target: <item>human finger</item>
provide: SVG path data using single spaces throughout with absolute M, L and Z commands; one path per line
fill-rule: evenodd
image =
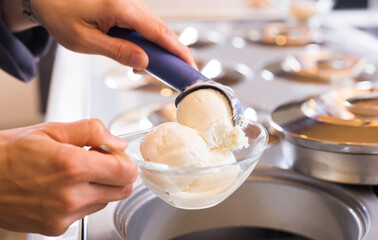
M 76 169 L 67 170 L 68 173 L 75 175 L 82 175 L 80 176 L 67 176 L 72 179 L 80 179 L 77 181 L 89 182 L 106 185 L 116 186 L 120 186 L 122 187 L 131 184 L 136 180 L 138 172 L 136 164 L 130 160 L 128 156 L 123 152 L 103 153 L 96 151 L 86 151 L 79 149 L 84 151 L 74 150 L 70 151 L 69 156 L 71 163 L 67 163 L 67 168 L 74 168 Z
M 197 69 L 197 67 L 193 59 L 190 49 L 179 41 L 177 36 L 162 20 L 152 13 L 146 5 L 141 1 L 137 4 L 144 4 L 141 6 L 133 8 L 135 11 L 124 11 L 119 14 L 119 21 L 116 26 L 122 27 L 126 27 L 130 26 L 134 29 L 144 37 L 154 43 L 160 46 L 170 52 L 174 55 L 180 58 L 193 67 Z M 143 21 L 139 20 L 143 17 Z
M 95 203 L 104 203 L 122 200 L 130 196 L 132 192 L 133 186 L 131 182 L 130 184 L 120 187 L 94 183 L 89 183 L 88 186 L 89 190 L 88 191 Z
M 147 74 L 145 71 L 141 71 L 136 69 L 133 69 L 133 73 L 136 74 L 143 75 Z
M 149 25 L 144 25 L 139 23 L 135 28 L 137 32 L 138 32 L 147 39 L 165 49 L 174 55 L 180 58 L 194 68 L 197 69 L 196 63 L 195 63 L 193 58 L 192 53 L 188 47 L 184 45 L 179 41 L 177 36 L 171 29 L 158 19 L 154 16 L 150 16 L 151 19 L 148 21 L 155 21 L 156 25 L 153 27 Z
M 140 47 L 133 43 L 120 38 L 116 38 L 105 34 L 98 29 L 84 29 L 87 33 L 88 37 L 86 42 L 88 50 L 90 48 L 90 53 L 99 54 L 106 56 L 115 60 L 123 64 L 131 67 L 136 70 L 143 71 L 148 65 L 148 57 L 146 53 Z
M 111 134 L 100 120 L 96 119 L 87 119 L 69 123 L 47 123 L 44 127 L 44 131 L 57 141 L 62 143 L 66 143 L 78 146 L 98 146 L 105 145 L 113 149 L 120 151 L 124 151 L 127 146 L 127 142 L 124 140 Z
M 78 211 L 83 208 L 90 206 L 90 205 L 106 203 L 125 199 L 125 198 L 129 197 L 132 192 L 133 185 L 129 184 L 121 187 L 94 183 L 81 183 L 73 186 L 61 194 L 60 198 L 64 199 L 62 203 L 64 206 L 61 208 L 69 211 L 66 212 L 74 212 Z
M 55 212 L 61 215 L 68 215 L 80 212 L 84 209 L 90 206 L 100 204 L 107 204 L 107 203 L 127 198 L 131 194 L 133 185 L 131 184 L 121 187 L 112 186 L 92 183 L 82 183 L 69 186 L 60 191 L 55 193 L 55 195 L 51 195 L 50 198 L 54 198 L 57 200 L 52 204 L 48 205 L 50 208 L 50 212 Z
M 49 236 L 56 236 L 64 234 L 71 225 L 77 220 L 81 219 L 86 216 L 95 212 L 99 211 L 103 209 L 107 206 L 107 203 L 101 203 L 97 204 L 94 204 L 78 210 L 79 211 L 73 212 L 69 212 L 62 214 L 58 214 L 56 213 L 49 218 L 44 220 L 44 224 L 41 225 L 41 230 L 37 231 L 38 233 Z

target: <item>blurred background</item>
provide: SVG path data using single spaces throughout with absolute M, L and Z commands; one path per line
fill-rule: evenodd
M 0 77 L 2 80 L 0 83 L 0 95 L 2 98 L 0 105 L 1 118 L 0 119 L 0 129 L 24 126 L 43 121 L 45 116 L 50 84 L 52 69 L 55 60 L 56 44 L 53 44 L 48 54 L 39 62 L 39 74 L 37 78 L 29 84 L 25 84 L 14 79 L 0 70 Z M 269 7 L 276 2 L 286 2 L 284 1 L 253 0 L 165 0 L 147 0 L 148 5 L 153 9 L 153 11 L 167 21 L 174 19 L 190 19 L 228 19 L 245 18 L 262 19 L 266 18 L 265 14 L 269 15 Z M 378 8 L 378 0 L 336 0 L 334 7 L 334 11 L 348 11 Z M 356 26 L 365 31 L 378 36 L 378 23 L 371 23 L 371 26 Z M 256 7 L 260 7 L 259 10 L 251 10 L 250 6 Z M 232 13 L 228 9 L 233 9 Z

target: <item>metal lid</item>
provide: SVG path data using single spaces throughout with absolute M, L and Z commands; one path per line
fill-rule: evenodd
M 355 78 L 359 76 L 365 70 L 368 63 L 366 59 L 344 53 L 326 50 L 320 50 L 316 49 L 316 51 L 309 51 L 302 54 L 298 56 L 294 56 L 290 55 L 286 57 L 284 62 L 283 62 L 282 66 L 285 71 L 292 72 L 297 75 L 303 77 L 317 77 L 325 81 L 329 80 L 333 80 L 349 78 Z
M 179 41 L 183 44 L 191 48 L 201 48 L 208 47 L 214 45 L 218 45 L 224 42 L 225 38 L 222 34 L 214 30 L 202 30 L 192 26 L 188 26 L 183 29 L 177 30 L 173 30 L 177 33 Z
M 321 47 L 316 45 L 312 45 L 307 47 L 305 51 L 296 55 L 289 54 L 282 59 L 272 62 L 265 66 L 261 76 L 268 80 L 272 80 L 272 77 L 275 76 L 295 81 L 308 83 L 341 85 L 346 86 L 347 83 L 350 86 L 356 82 L 371 80 L 378 77 L 378 69 L 376 63 L 368 59 L 351 54 L 324 49 Z
M 259 28 L 255 29 L 251 29 L 246 32 L 244 38 L 249 41 L 268 45 L 285 46 L 304 46 L 313 43 L 323 43 L 324 39 L 323 33 L 315 29 L 311 29 L 306 25 L 283 23 L 285 22 L 272 22 L 274 23 L 269 23 Z
M 300 101 L 289 103 L 278 107 L 272 112 L 270 121 L 273 128 L 282 134 L 285 139 L 295 144 L 314 149 L 336 152 L 349 153 L 378 154 L 378 87 L 364 87 L 361 83 L 360 87 L 347 88 L 328 92 Z

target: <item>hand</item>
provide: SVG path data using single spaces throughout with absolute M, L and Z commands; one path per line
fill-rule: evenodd
M 135 30 L 149 40 L 157 44 L 183 60 L 194 67 L 195 65 L 190 51 L 187 47 L 180 43 L 175 33 L 166 26 L 158 17 L 153 14 L 145 3 L 141 0 L 66 0 L 62 1 L 40 0 L 31 0 L 31 8 L 34 13 L 51 35 L 61 44 L 67 48 L 77 52 L 92 54 L 100 54 L 111 58 L 121 63 L 129 66 L 137 70 L 144 70 L 148 65 L 148 56 L 142 49 L 133 43 L 106 35 L 109 29 L 114 26 Z
M 132 190 L 132 184 L 135 180 L 137 175 L 137 167 L 123 152 L 127 146 L 126 142 L 111 135 L 99 120 L 92 119 L 69 123 L 46 123 L 30 127 L 0 131 L 0 226 L 13 231 L 34 232 L 46 235 L 61 235 L 75 221 L 87 215 L 104 208 L 108 202 L 124 199 L 130 195 Z M 103 153 L 95 150 L 89 151 L 85 150 L 82 146 L 90 146 L 97 147 L 101 145 L 105 145 L 119 153 Z

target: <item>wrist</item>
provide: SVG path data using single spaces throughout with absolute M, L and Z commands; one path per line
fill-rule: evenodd
M 7 147 L 9 143 L 9 139 L 11 138 L 11 134 L 10 131 L 12 130 L 1 130 L 0 133 L 0 165 L 5 166 L 1 164 L 8 160 L 8 151 Z
M 22 1 L 23 9 L 23 15 L 32 22 L 39 24 L 40 24 L 40 22 L 37 18 L 33 11 L 32 10 L 30 0 L 20 0 Z
M 2 3 L 2 8 L 1 6 L 3 20 L 5 24 L 8 28 L 10 31 L 15 32 L 26 30 L 26 29 L 31 28 L 38 25 L 38 24 L 32 22 L 23 16 L 23 9 L 22 0 L 0 0 Z

